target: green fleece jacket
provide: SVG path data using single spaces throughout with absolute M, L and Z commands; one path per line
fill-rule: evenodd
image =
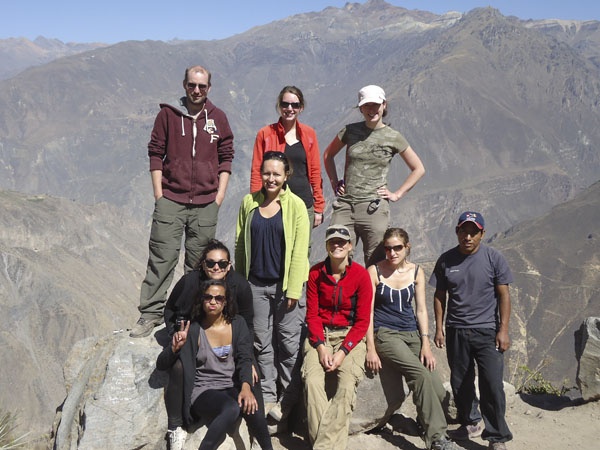
M 308 215 L 304 202 L 288 189 L 282 189 L 279 196 L 279 200 L 282 211 L 285 246 L 285 264 L 282 284 L 282 288 L 287 298 L 299 299 L 302 293 L 303 283 L 307 280 L 309 268 L 308 253 L 310 230 Z M 250 226 L 253 214 L 265 199 L 262 190 L 248 195 L 243 198 L 238 215 L 236 233 L 235 258 L 235 269 L 248 279 L 250 267 L 251 243 L 251 235 Z

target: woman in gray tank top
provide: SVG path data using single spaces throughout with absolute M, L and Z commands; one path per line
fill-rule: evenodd
M 271 450 L 272 446 L 267 426 L 262 402 L 258 401 L 253 392 L 252 365 L 252 338 L 244 319 L 236 314 L 236 303 L 230 298 L 225 281 L 211 279 L 204 282 L 192 309 L 191 320 L 183 320 L 179 330 L 173 334 L 171 345 L 167 346 L 158 357 L 157 366 L 158 370 L 166 370 L 180 360 L 183 367 L 184 402 L 182 411 L 184 422 L 188 425 L 202 418 L 208 422 L 207 431 L 199 450 L 217 449 L 225 439 L 227 430 L 231 428 L 241 415 L 246 421 L 251 432 L 263 450 Z M 176 448 L 182 449 L 185 439 L 185 431 L 181 430 L 181 437 L 176 444 Z

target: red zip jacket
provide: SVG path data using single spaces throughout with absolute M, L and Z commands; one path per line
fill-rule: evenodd
M 351 327 L 344 340 L 341 349 L 347 354 L 365 337 L 370 321 L 371 304 L 373 296 L 372 285 L 368 272 L 363 266 L 351 261 L 342 277 L 338 282 L 330 275 L 329 258 L 317 264 L 311 268 L 307 285 L 307 303 L 306 322 L 308 327 L 309 341 L 314 348 L 325 342 L 324 327 Z
M 314 129 L 297 121 L 296 124 L 298 139 L 302 144 L 306 152 L 307 165 L 308 171 L 308 179 L 312 189 L 313 195 L 313 205 L 315 213 L 323 213 L 325 206 L 325 201 L 323 195 L 322 181 L 320 159 L 320 153 L 317 138 Z M 254 145 L 251 171 L 250 188 L 251 193 L 258 191 L 262 188 L 262 181 L 260 173 L 260 169 L 263 159 L 263 154 L 267 151 L 279 151 L 284 152 L 286 146 L 285 135 L 285 131 L 281 123 L 277 122 L 261 128 L 257 134 Z
M 150 171 L 161 170 L 163 194 L 166 198 L 181 204 L 208 204 L 215 200 L 218 189 L 218 174 L 222 172 L 231 172 L 232 161 L 234 156 L 233 137 L 226 115 L 207 99 L 203 110 L 196 119 L 189 115 L 180 100 L 176 105 L 160 104 L 161 109 L 156 118 L 148 147 L 148 153 L 150 161 Z M 196 122 L 196 138 L 192 137 L 194 121 Z

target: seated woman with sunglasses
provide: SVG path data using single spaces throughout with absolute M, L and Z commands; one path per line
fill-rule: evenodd
M 191 320 L 183 320 L 178 331 L 173 334 L 171 343 L 162 351 L 157 360 L 157 369 L 167 370 L 179 361 L 183 369 L 183 404 L 181 412 L 185 423 L 189 424 L 202 418 L 208 421 L 207 431 L 199 448 L 201 450 L 217 449 L 241 414 L 245 419 L 252 434 L 263 450 L 271 450 L 272 446 L 262 404 L 255 396 L 252 389 L 252 339 L 244 320 L 236 314 L 236 303 L 231 299 L 225 280 L 210 279 L 203 282 L 200 291 L 200 295 L 195 298 L 191 313 Z M 175 448 L 182 449 L 184 440 L 180 440 Z
M 200 294 L 201 283 L 207 279 L 224 280 L 226 284 L 232 300 L 236 305 L 238 313 L 242 316 L 253 337 L 253 301 L 249 283 L 242 275 L 232 270 L 230 253 L 227 247 L 220 241 L 213 239 L 207 244 L 202 253 L 197 268 L 183 276 L 174 287 L 165 306 L 164 319 L 169 336 L 174 335 L 179 329 L 178 325 L 181 321 L 190 319 L 194 302 Z M 169 369 L 169 382 L 165 389 L 165 402 L 168 419 L 168 438 L 171 443 L 170 449 L 176 449 L 183 448 L 176 444 L 186 438 L 183 428 L 182 406 L 183 402 L 183 369 L 180 361 L 176 361 Z M 254 382 L 259 381 L 254 363 L 252 369 Z
M 164 315 L 166 326 L 170 336 L 176 331 L 176 323 L 178 318 L 188 318 L 194 301 L 198 294 L 201 282 L 208 279 L 225 279 L 232 298 L 236 303 L 238 313 L 243 317 L 252 335 L 253 335 L 253 299 L 248 281 L 239 273 L 232 269 L 232 262 L 229 249 L 220 240 L 212 239 L 203 250 L 196 269 L 184 275 L 175 285 L 165 306 Z
M 449 450 L 458 448 L 446 437 L 447 424 L 442 406 L 445 391 L 435 370 L 436 362 L 430 346 L 428 330 L 428 316 L 426 307 L 424 274 L 418 265 L 408 261 L 410 246 L 408 234 L 402 228 L 390 228 L 384 233 L 383 244 L 387 258 L 368 268 L 373 288 L 374 297 L 372 317 L 367 336 L 367 367 L 376 373 L 384 366 L 398 372 L 399 376 L 404 376 L 409 387 L 413 394 L 413 401 L 417 408 L 418 420 L 424 430 L 424 438 L 428 449 L 437 450 Z M 412 304 L 415 299 L 416 315 Z
M 308 336 L 303 349 L 304 359 L 302 367 L 306 404 L 309 440 L 314 449 L 345 449 L 348 438 L 349 422 L 356 399 L 357 386 L 364 376 L 365 355 L 366 351 L 364 338 L 369 326 L 372 297 L 372 288 L 367 270 L 362 266 L 352 261 L 349 256 L 352 247 L 349 230 L 343 225 L 330 225 L 326 231 L 326 248 L 328 257 L 311 268 L 307 285 L 307 306 L 306 321 L 308 329 Z M 325 380 L 332 376 L 338 383 L 332 397 L 328 396 Z
M 304 109 L 305 103 L 302 91 L 294 86 L 285 86 L 280 92 L 277 100 L 276 109 L 280 116 L 278 122 L 271 124 L 260 129 L 256 136 L 253 153 L 250 183 L 250 192 L 256 192 L 262 188 L 262 182 L 260 169 L 263 159 L 263 155 L 266 151 L 273 150 L 284 152 L 287 156 L 294 171 L 294 177 L 288 180 L 289 188 L 303 200 L 307 208 L 311 227 L 316 227 L 322 223 L 325 204 L 323 194 L 319 146 L 314 128 L 299 122 L 298 117 Z

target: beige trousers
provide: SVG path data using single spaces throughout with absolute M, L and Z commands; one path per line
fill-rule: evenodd
M 347 355 L 339 368 L 331 374 L 325 372 L 319 361 L 318 352 L 310 344 L 307 338 L 303 350 L 304 358 L 302 369 L 302 375 L 307 413 L 309 437 L 314 450 L 338 450 L 346 448 L 348 439 L 349 422 L 355 405 L 357 388 L 364 375 L 365 370 L 366 346 L 364 339 Z M 339 348 L 350 328 L 330 330 L 325 329 L 325 345 L 333 355 Z

